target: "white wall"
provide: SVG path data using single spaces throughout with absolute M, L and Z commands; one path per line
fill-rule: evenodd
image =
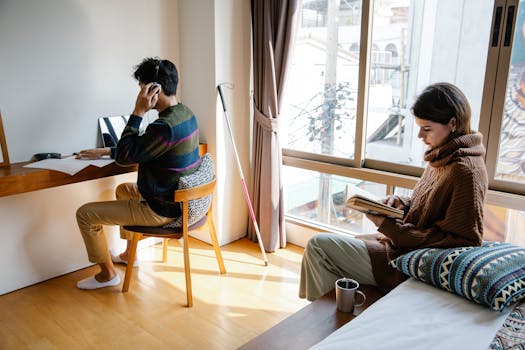
M 137 90 L 137 84 L 132 75 L 134 68 L 144 57 L 159 56 L 178 62 L 178 50 L 177 1 L 165 0 L 89 0 L 2 0 L 0 6 L 0 102 L 10 159 L 12 163 L 29 160 L 32 154 L 40 152 L 57 152 L 69 154 L 80 149 L 95 147 L 97 138 L 97 118 L 107 115 L 128 114 L 132 111 Z
M 224 82 L 234 83 L 234 90 L 224 89 L 229 116 L 245 177 L 249 179 L 250 112 L 249 105 L 250 97 L 249 82 L 251 58 L 250 53 L 250 2 L 242 0 L 180 0 L 179 4 L 182 71 L 192 77 L 191 81 L 185 81 L 183 99 L 194 111 L 197 115 L 206 116 L 207 120 L 206 124 L 200 123 L 201 133 L 206 135 L 209 151 L 215 155 L 218 181 L 216 206 L 216 222 L 220 243 L 224 244 L 245 236 L 247 231 L 248 213 L 229 135 L 225 125 L 223 111 L 217 91 L 217 84 Z M 209 241 L 207 234 L 196 236 L 204 241 Z
M 225 244 L 245 236 L 248 214 L 224 125 L 222 111 L 218 105 L 216 86 L 219 81 L 229 81 L 235 83 L 235 89 L 228 93 L 230 115 L 245 174 L 249 178 L 249 91 L 250 43 L 249 2 L 241 0 L 222 1 L 160 0 L 1 0 L 0 8 L 0 102 L 11 163 L 28 160 L 33 153 L 50 151 L 66 154 L 97 145 L 97 118 L 103 115 L 117 115 L 131 113 L 138 87 L 132 77 L 133 68 L 143 57 L 158 56 L 170 59 L 178 65 L 180 76 L 179 98 L 194 110 L 199 122 L 201 140 L 208 143 L 209 151 L 215 155 L 219 182 L 215 215 L 220 243 Z M 111 199 L 114 187 L 121 181 L 135 181 L 136 174 L 130 174 L 0 198 L 0 264 L 7 267 L 0 274 L 0 294 L 89 265 L 74 214 L 81 204 L 90 201 Z M 115 229 L 107 227 L 112 246 L 122 244 Z M 196 237 L 207 240 L 207 234 Z
M 240 238 L 246 235 L 249 217 L 247 205 L 242 188 L 241 179 L 233 149 L 233 142 L 236 146 L 242 170 L 249 190 L 250 188 L 250 157 L 251 153 L 250 144 L 251 134 L 250 93 L 251 42 L 251 25 L 250 2 L 242 0 L 215 0 L 215 47 L 216 57 L 215 64 L 216 76 L 215 85 L 226 83 L 232 84 L 233 88 L 222 84 L 222 89 L 228 116 L 234 140 L 228 130 L 224 112 L 220 97 L 216 94 L 217 108 L 217 126 L 216 130 L 218 143 L 217 156 L 221 161 L 223 175 L 219 195 L 221 201 L 219 205 L 223 208 L 222 230 L 230 233 L 230 237 Z

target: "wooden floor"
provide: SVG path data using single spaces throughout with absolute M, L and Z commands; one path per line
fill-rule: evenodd
M 0 296 L 0 349 L 226 349 L 236 349 L 308 304 L 306 300 L 298 298 L 299 270 L 303 249 L 292 245 L 268 255 L 269 266 L 264 266 L 258 244 L 243 239 L 222 247 L 227 273 L 220 276 L 212 247 L 197 240 L 191 240 L 190 247 L 194 304 L 193 308 L 185 308 L 186 300 L 181 248 L 176 241 L 170 241 L 168 263 L 160 263 L 161 247 L 146 248 L 139 251 L 140 267 L 135 270 L 128 293 L 121 293 L 120 286 L 94 291 L 80 291 L 75 286 L 77 281 L 93 274 L 97 268 L 91 267 L 4 295 Z M 121 265 L 119 269 L 122 279 L 125 270 Z
M 242 346 L 237 350 L 264 350 L 268 349 L 277 350 L 299 350 L 308 349 L 324 339 L 336 330 L 352 320 L 382 296 L 378 289 L 372 286 L 360 285 L 358 289 L 365 293 L 366 297 L 366 302 L 361 306 L 357 307 L 351 312 L 341 312 L 337 310 L 335 299 L 335 291 L 333 290 L 320 298 L 309 304 L 265 332 L 251 340 Z

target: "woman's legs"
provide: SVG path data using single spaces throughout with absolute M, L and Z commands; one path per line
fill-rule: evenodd
M 348 235 L 328 233 L 319 233 L 309 240 L 305 250 L 302 262 L 299 296 L 312 301 L 324 295 L 335 287 L 335 281 L 340 278 L 345 277 L 354 279 L 362 284 L 376 285 L 372 270 L 370 258 L 364 242 L 352 236 Z

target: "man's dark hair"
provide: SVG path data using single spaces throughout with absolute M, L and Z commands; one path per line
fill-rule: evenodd
M 175 64 L 168 60 L 157 58 L 145 58 L 140 64 L 136 66 L 136 69 L 133 75 L 135 79 L 142 83 L 147 84 L 151 82 L 158 82 L 162 87 L 162 91 L 167 95 L 175 95 L 177 90 L 178 82 L 178 72 Z

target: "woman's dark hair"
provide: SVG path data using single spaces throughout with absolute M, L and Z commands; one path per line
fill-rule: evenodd
M 430 85 L 424 89 L 422 93 L 417 98 L 412 107 L 412 114 L 418 118 L 435 122 L 445 125 L 448 124 L 453 117 L 456 119 L 455 135 L 458 136 L 473 133 L 470 126 L 471 114 L 471 110 L 470 105 L 466 97 L 461 90 L 452 84 L 443 82 Z
M 158 83 L 162 86 L 162 90 L 167 96 L 176 94 L 179 78 L 176 66 L 171 61 L 157 58 L 145 58 L 138 66 L 137 64 L 134 74 L 134 78 L 140 82 L 146 84 L 152 82 Z

